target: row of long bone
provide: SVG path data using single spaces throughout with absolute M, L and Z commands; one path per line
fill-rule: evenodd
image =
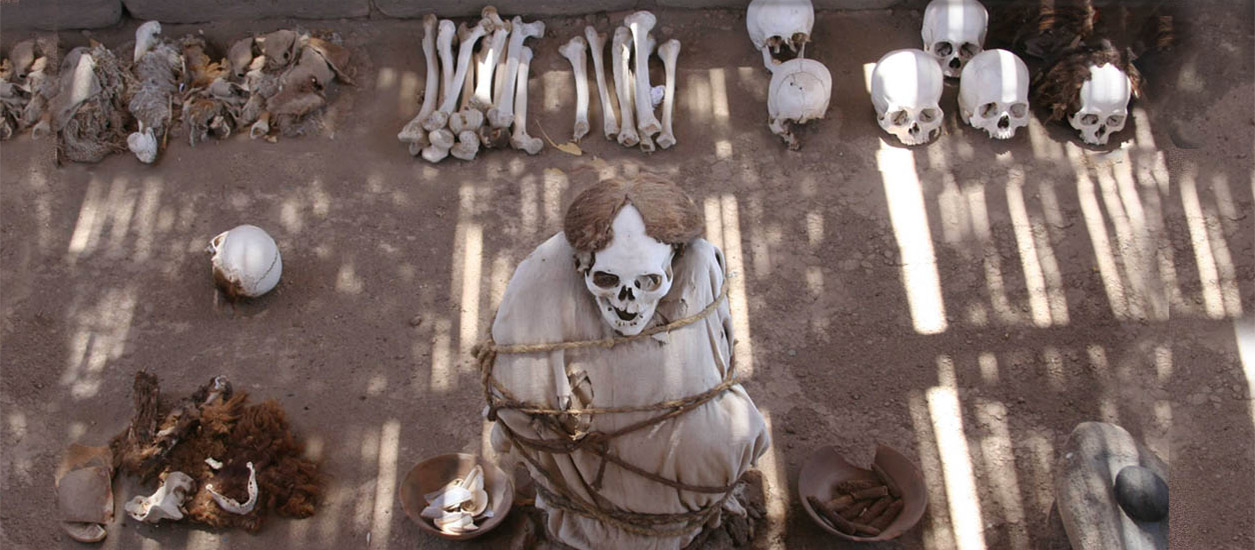
M 321 38 L 302 31 L 284 30 L 240 39 L 231 46 L 225 59 L 212 59 L 208 54 L 209 47 L 201 36 L 189 35 L 177 40 L 162 37 L 160 23 L 151 20 L 137 28 L 133 56 L 127 61 L 99 43 L 71 50 L 59 64 L 57 41 L 49 37 L 17 43 L 0 66 L 0 139 L 30 127 L 36 139 L 56 131 L 58 155 L 76 162 L 96 162 L 125 147 L 146 163 L 153 163 L 180 121 L 191 146 L 212 136 L 225 139 L 236 128 L 249 127 L 250 137 L 271 139 L 272 129 L 290 135 L 302 132 L 301 121 L 327 103 L 323 91 L 335 80 L 352 83 L 344 71 L 348 61 L 347 50 L 335 43 L 335 36 Z
M 527 38 L 543 36 L 545 28 L 544 22 L 525 23 L 518 15 L 509 22 L 502 20 L 495 8 L 489 6 L 482 9 L 480 21 L 473 25 L 462 24 L 456 31 L 458 47 L 456 66 L 452 55 L 456 24 L 449 20 L 437 20 L 436 15 L 428 14 L 423 21 L 425 33 L 422 46 L 427 65 L 427 75 L 422 104 L 418 114 L 402 128 L 397 137 L 409 146 L 410 154 L 436 164 L 451 155 L 462 160 L 473 160 L 482 148 L 500 148 L 507 145 L 535 156 L 543 147 L 543 141 L 526 133 L 527 101 L 527 82 L 533 52 L 523 43 Z M 477 53 L 475 47 L 482 37 L 485 41 Z
M 886 53 L 877 63 L 871 75 L 871 96 L 880 127 L 906 145 L 926 144 L 939 136 L 944 114 L 940 106 L 944 78 L 959 78 L 958 106 L 960 120 L 996 139 L 1008 139 L 1029 122 L 1031 81 L 1027 65 L 1017 54 L 1001 49 L 984 50 L 989 20 L 988 10 L 977 0 L 932 0 L 925 9 L 921 31 L 923 49 L 903 49 Z M 1040 74 L 1037 91 L 1049 105 L 1052 119 L 1067 117 L 1069 125 L 1080 133 L 1081 140 L 1090 145 L 1105 145 L 1111 135 L 1122 130 L 1127 120 L 1129 100 L 1137 93 L 1140 77 L 1124 55 L 1107 45 L 1101 50 L 1077 49 L 1073 56 L 1057 60 L 1053 68 Z
M 639 146 L 643 151 L 652 152 L 657 148 L 668 149 L 676 144 L 673 122 L 677 59 L 681 49 L 680 41 L 671 39 L 658 45 L 651 32 L 657 23 L 656 17 L 649 11 L 638 11 L 625 17 L 623 24 L 615 29 L 611 46 L 611 57 L 614 94 L 617 99 L 618 115 L 607 88 L 603 62 L 606 36 L 591 26 L 585 26 L 584 36 L 574 36 L 558 50 L 572 65 L 576 91 L 576 109 L 572 141 L 577 142 L 590 131 L 588 112 L 589 97 L 586 54 L 590 51 L 593 59 L 594 75 L 600 100 L 604 135 L 608 140 L 615 139 L 625 147 Z M 654 53 L 663 61 L 666 83 L 660 90 L 651 85 L 648 59 Z M 661 91 L 662 119 L 658 119 L 654 110 L 659 102 L 657 91 Z

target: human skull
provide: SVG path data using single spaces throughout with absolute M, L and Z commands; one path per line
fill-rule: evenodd
M 606 247 L 593 253 L 584 275 L 587 288 L 595 297 L 599 312 L 607 324 L 620 335 L 632 336 L 640 333 L 652 318 L 659 301 L 669 292 L 673 281 L 672 261 L 674 254 L 673 247 L 648 236 L 640 212 L 629 203 L 621 209 L 612 223 L 612 239 Z
M 1026 65 L 1018 56 L 1006 50 L 996 49 L 984 51 L 972 58 L 962 70 L 959 95 L 960 114 L 964 121 L 976 128 L 984 130 L 994 139 L 1008 139 L 1013 137 L 1018 128 L 1027 126 L 1029 118 L 1029 73 Z
M 785 44 L 801 58 L 806 43 L 809 41 L 814 21 L 814 9 L 810 0 L 752 0 L 748 6 L 746 14 L 747 29 L 751 40 L 756 48 L 760 50 L 769 46 L 774 53 L 779 53 L 780 45 Z
M 976 0 L 933 0 L 925 9 L 921 34 L 925 51 L 934 56 L 941 65 L 946 77 L 959 77 L 963 66 L 973 57 L 982 51 L 987 29 L 988 15 L 984 6 Z
M 1069 122 L 1074 129 L 1079 130 L 1083 141 L 1092 145 L 1106 145 L 1110 135 L 1122 130 L 1128 118 L 1127 105 L 1131 96 L 1131 82 L 1128 76 L 1114 65 L 1107 63 L 1100 66 L 1089 66 L 1090 78 L 1082 85 L 1079 95 L 1081 108 L 1069 118 Z
M 939 105 L 944 79 L 941 69 L 932 56 L 920 50 L 904 49 L 887 53 L 878 62 L 872 72 L 871 85 L 871 95 L 880 126 L 887 132 L 897 137 L 903 144 L 912 145 L 927 143 L 939 135 L 944 114 Z
M 764 63 L 773 74 L 769 87 L 768 100 L 769 128 L 787 143 L 790 149 L 796 149 L 800 146 L 791 130 L 791 124 L 803 124 L 813 119 L 822 119 L 828 107 L 831 93 L 832 81 L 829 70 L 821 63 L 811 59 L 795 58 L 783 63 L 776 63 L 770 60 L 768 53 L 764 50 Z

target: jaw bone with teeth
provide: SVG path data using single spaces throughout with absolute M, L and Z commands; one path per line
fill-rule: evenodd
M 674 254 L 674 248 L 647 235 L 645 224 L 640 212 L 629 203 L 620 210 L 611 227 L 614 236 L 606 247 L 592 254 L 591 263 L 585 273 L 586 286 L 595 299 L 600 313 L 607 324 L 621 335 L 630 336 L 640 333 L 652 318 L 659 301 L 669 292 L 673 279 L 671 264 Z
M 944 77 L 938 64 L 925 51 L 905 49 L 888 52 L 878 62 L 872 72 L 871 87 L 872 101 L 878 117 L 878 122 L 885 131 L 896 136 L 904 145 L 917 145 L 927 143 L 939 135 L 943 116 L 939 103 L 941 98 Z
M 982 51 L 988 24 L 988 12 L 978 0 L 933 0 L 925 9 L 921 34 L 925 50 L 936 58 L 944 71 L 945 76 L 955 78 L 959 77 L 963 66 L 973 57 Z

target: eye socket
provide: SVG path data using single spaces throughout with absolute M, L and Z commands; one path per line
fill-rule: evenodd
M 618 276 L 606 272 L 598 271 L 593 273 L 593 283 L 597 286 L 603 288 L 612 288 L 618 286 L 619 282 Z
M 904 125 L 909 119 L 909 114 L 903 110 L 892 113 L 891 117 L 891 121 L 893 125 L 897 126 Z
M 1086 114 L 1081 117 L 1081 123 L 1084 125 L 1089 126 L 1098 124 L 1099 120 L 1098 116 L 1094 114 Z
M 937 116 L 936 110 L 931 108 L 926 108 L 920 112 L 919 119 L 920 122 L 931 122 L 935 120 Z
M 1119 115 L 1113 115 L 1107 118 L 1107 125 L 1112 126 L 1118 126 L 1122 125 L 1124 121 L 1124 117 Z
M 653 291 L 658 289 L 662 283 L 662 277 L 657 274 L 647 274 L 649 275 L 644 275 L 637 279 L 637 283 L 638 287 L 645 291 Z
M 969 59 L 979 53 L 980 53 L 981 49 L 980 47 L 974 44 L 970 43 L 964 43 L 960 49 L 959 54 L 961 58 L 965 59 Z
M 943 41 L 935 44 L 934 47 L 934 52 L 936 55 L 946 57 L 951 55 L 954 50 L 952 45 L 948 42 Z
M 983 118 L 988 118 L 996 114 L 997 110 L 997 104 L 992 102 L 984 104 L 980 107 L 980 116 Z
M 1020 103 L 1016 103 L 1012 105 L 1010 110 L 1013 116 L 1018 117 L 1016 118 L 1023 117 L 1027 114 L 1027 105 Z

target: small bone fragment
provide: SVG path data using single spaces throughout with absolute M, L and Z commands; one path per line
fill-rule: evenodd
M 629 62 L 631 47 L 631 31 L 625 27 L 618 27 L 615 32 L 612 44 L 612 60 L 616 94 L 618 98 L 621 118 L 618 136 L 618 142 L 622 145 L 630 147 L 640 143 L 636 128 L 633 122 L 633 103 L 632 78 Z
M 612 139 L 619 131 L 618 122 L 605 80 L 603 61 L 606 39 L 606 34 L 598 33 L 593 26 L 585 26 L 585 36 L 591 51 L 599 96 L 601 101 L 601 110 L 603 118 L 603 133 L 607 139 Z
M 448 156 L 450 150 L 455 143 L 453 133 L 446 128 L 440 128 L 429 133 L 428 137 L 430 145 L 421 150 L 421 154 L 424 159 L 432 163 L 438 163 Z
M 125 505 L 125 510 L 135 520 L 148 523 L 158 523 L 162 520 L 178 521 L 183 518 L 182 504 L 188 497 L 195 486 L 195 480 L 184 473 L 175 471 L 168 474 L 159 488 L 151 495 L 146 497 L 141 495 L 135 497 Z
M 514 119 L 515 83 L 518 77 L 519 58 L 525 40 L 530 37 L 538 37 L 543 36 L 545 29 L 545 23 L 538 21 L 524 24 L 520 17 L 515 17 L 512 23 L 513 29 L 509 45 L 508 55 L 505 78 L 502 84 L 502 91 L 497 94 L 495 107 L 487 112 L 489 123 L 495 128 L 508 128 Z
M 256 480 L 256 472 L 253 464 L 250 460 L 246 465 L 250 472 L 248 484 L 248 500 L 242 504 L 235 500 L 224 496 L 216 492 L 211 484 L 205 486 L 205 488 L 213 499 L 224 510 L 236 514 L 242 515 L 250 513 L 256 504 L 258 497 L 258 488 Z
M 250 138 L 253 139 L 264 137 L 269 133 L 270 129 L 269 121 L 270 115 L 269 113 L 263 111 L 259 116 L 256 122 L 253 123 L 250 129 Z
M 473 130 L 468 129 L 463 131 L 458 134 L 458 143 L 451 148 L 450 152 L 452 156 L 459 159 L 469 161 L 474 159 L 480 148 L 480 140 L 478 134 Z M 477 113 L 479 111 L 472 111 Z
M 485 41 L 484 57 L 479 66 L 476 77 L 477 83 L 470 103 L 472 107 L 485 112 L 492 107 L 492 99 L 491 95 L 493 84 L 492 75 L 505 47 L 511 25 L 501 20 L 495 8 L 487 5 L 482 11 L 481 26 L 486 26 L 486 30 L 492 30 L 492 35 Z
M 398 134 L 398 140 L 405 142 L 413 142 L 418 141 L 426 137 L 426 133 L 422 128 L 422 122 L 434 110 L 437 100 L 439 81 L 439 70 L 437 66 L 435 48 L 437 20 L 434 14 L 429 14 L 424 18 L 423 25 L 425 33 L 422 43 L 422 47 L 426 62 L 426 79 L 423 102 L 418 113 Z
M 573 68 L 577 99 L 572 141 L 577 142 L 589 131 L 588 114 L 589 92 L 587 83 L 586 56 L 586 43 L 584 37 L 576 36 L 559 48 L 559 53 L 569 60 Z
M 666 76 L 665 94 L 663 106 L 662 132 L 657 139 L 658 146 L 666 150 L 675 144 L 672 122 L 675 90 L 675 73 L 676 61 L 681 48 L 679 40 L 671 39 L 661 45 L 658 49 L 658 54 L 664 64 Z
M 648 33 L 656 25 L 656 17 L 648 11 L 639 11 L 628 16 L 624 22 L 631 30 L 635 47 L 635 75 L 636 87 L 634 101 L 636 108 L 637 129 L 641 132 L 642 136 L 651 136 L 661 131 L 661 126 L 654 114 L 650 97 L 650 89 L 648 67 L 648 59 L 650 54 Z
M 454 91 L 462 87 L 464 80 L 466 79 L 475 43 L 485 34 L 485 29 L 481 24 L 470 28 L 465 35 L 459 37 L 460 41 L 457 65 L 449 92 L 440 106 L 424 121 L 423 128 L 429 131 L 436 131 L 445 127 L 456 103 L 458 95 Z
M 543 147 L 543 143 L 541 139 L 529 136 L 526 130 L 527 113 L 528 81 L 529 68 L 533 53 L 529 47 L 524 46 L 519 56 L 518 74 L 516 81 L 516 89 L 514 123 L 511 147 L 525 151 L 530 155 L 536 155 Z
M 204 462 L 211 467 L 210 468 L 214 470 L 218 470 L 222 468 L 223 464 L 222 462 L 215 459 L 211 457 L 207 457 Z

